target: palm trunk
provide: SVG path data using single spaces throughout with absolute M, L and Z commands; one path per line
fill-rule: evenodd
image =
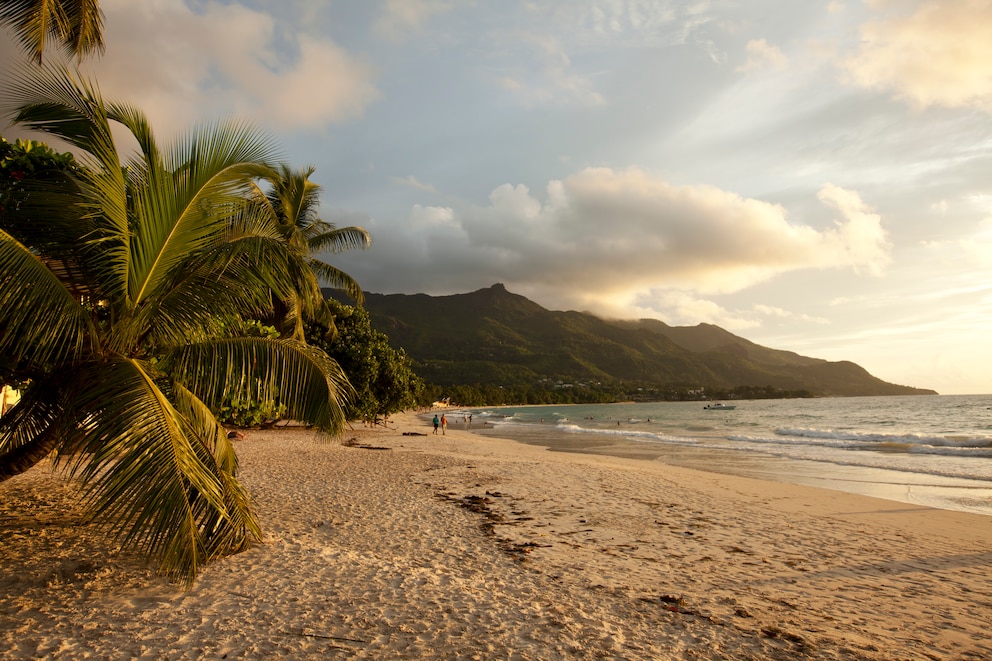
M 57 436 L 51 428 L 44 432 L 27 443 L 16 448 L 0 456 L 0 482 L 27 471 L 47 456 L 55 447 L 57 440 Z

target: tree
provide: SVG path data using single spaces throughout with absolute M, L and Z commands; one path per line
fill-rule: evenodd
M 103 32 L 103 14 L 96 0 L 5 0 L 0 7 L 0 24 L 9 24 L 27 52 L 40 64 L 47 44 L 52 40 L 66 55 L 79 58 L 92 53 L 104 52 Z
M 411 362 L 403 350 L 391 347 L 386 335 L 373 329 L 368 312 L 362 308 L 345 305 L 333 299 L 328 299 L 327 303 L 334 316 L 337 334 L 328 334 L 325 325 L 311 324 L 308 328 L 308 341 L 323 348 L 342 367 L 356 391 L 356 395 L 345 407 L 347 418 L 371 421 L 416 405 L 423 385 L 412 369 Z
M 315 170 L 311 167 L 295 170 L 283 164 L 273 169 L 265 178 L 270 190 L 264 192 L 260 187 L 255 191 L 256 199 L 266 207 L 276 221 L 283 238 L 290 247 L 306 257 L 306 267 L 296 276 L 301 284 L 291 298 L 279 301 L 275 320 L 283 334 L 302 339 L 305 319 L 312 319 L 332 329 L 333 320 L 320 289 L 320 279 L 332 287 L 345 290 L 352 298 L 361 303 L 363 296 L 361 288 L 351 276 L 328 263 L 312 256 L 325 251 L 338 252 L 354 248 L 366 248 L 370 242 L 368 231 L 356 226 L 340 228 L 319 218 L 319 198 L 320 186 L 309 180 Z
M 276 398 L 294 419 L 311 423 L 322 433 L 336 433 L 344 426 L 343 402 L 350 387 L 341 369 L 324 352 L 296 340 L 239 336 L 225 320 L 260 318 L 272 310 L 272 296 L 290 297 L 298 285 L 290 275 L 299 272 L 301 255 L 289 249 L 271 215 L 253 199 L 254 179 L 271 172 L 272 145 L 256 131 L 238 123 L 220 123 L 194 129 L 167 148 L 159 146 L 144 115 L 131 105 L 104 101 L 94 85 L 65 69 L 47 66 L 7 87 L 6 96 L 17 104 L 15 121 L 66 141 L 76 149 L 81 166 L 64 185 L 33 187 L 15 211 L 0 216 L 0 356 L 9 376 L 28 382 L 17 405 L 0 421 L 0 479 L 24 470 L 55 449 L 57 464 L 81 480 L 92 516 L 108 523 L 125 544 L 146 553 L 166 573 L 190 583 L 207 559 L 244 549 L 261 534 L 246 492 L 238 482 L 235 450 L 213 413 L 231 393 L 258 399 Z M 110 126 L 122 125 L 138 143 L 138 153 L 123 163 Z

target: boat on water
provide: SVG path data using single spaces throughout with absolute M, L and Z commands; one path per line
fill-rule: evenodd
M 708 404 L 704 406 L 704 410 L 733 410 L 737 407 L 734 405 L 727 405 L 720 403 L 714 403 L 712 404 Z

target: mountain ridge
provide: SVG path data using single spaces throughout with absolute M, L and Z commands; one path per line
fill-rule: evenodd
M 424 379 L 442 386 L 482 384 L 511 385 L 542 383 L 634 383 L 659 387 L 670 386 L 727 389 L 742 387 L 768 387 L 785 391 L 807 391 L 813 395 L 834 396 L 935 394 L 935 391 L 884 382 L 851 361 L 830 361 L 764 347 L 714 325 L 671 326 L 657 319 L 609 320 L 584 312 L 550 310 L 498 284 L 468 293 L 443 296 L 365 293 L 365 306 L 376 329 L 386 334 L 393 346 L 402 347 L 414 361 L 416 370 Z M 342 300 L 343 293 L 324 291 Z

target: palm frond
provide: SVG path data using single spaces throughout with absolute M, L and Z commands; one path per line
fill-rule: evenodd
M 107 113 L 107 108 L 95 83 L 60 63 L 37 67 L 19 66 L 14 68 L 5 93 L 4 109 L 15 113 L 14 122 L 56 136 L 83 151 L 80 159 L 87 167 L 93 164 L 86 160 L 96 158 L 99 162 L 95 169 L 103 169 L 119 163 Z
M 156 296 L 156 291 L 173 276 L 176 268 L 186 260 L 189 254 L 204 250 L 224 240 L 230 221 L 244 208 L 246 196 L 251 189 L 251 180 L 264 166 L 259 162 L 272 151 L 267 138 L 245 125 L 224 124 L 192 133 L 167 153 L 161 166 L 150 170 L 149 185 L 135 194 L 135 209 L 142 222 L 136 223 L 133 245 L 131 300 L 138 306 L 145 298 Z
M 226 397 L 235 393 L 250 401 L 274 401 L 286 407 L 286 417 L 313 425 L 324 434 L 337 434 L 342 430 L 345 420 L 342 405 L 351 395 L 352 388 L 340 366 L 322 351 L 301 342 L 260 338 L 232 338 L 178 348 L 168 356 L 167 364 L 171 374 L 193 392 L 213 410 L 218 410 Z
M 227 516 L 223 485 L 218 477 L 215 462 L 194 425 L 172 405 L 149 368 L 132 359 L 118 358 L 81 367 L 73 375 L 72 415 L 80 424 L 79 438 L 72 443 L 73 457 L 66 457 L 71 475 L 81 477 L 92 516 L 109 524 L 122 541 L 156 559 L 164 572 L 189 583 L 210 554 L 202 530 L 205 521 Z
M 201 522 L 201 530 L 209 557 L 238 552 L 247 548 L 254 541 L 261 540 L 261 530 L 254 514 L 251 499 L 236 478 L 238 462 L 234 448 L 223 429 L 207 406 L 190 391 L 179 384 L 173 384 L 171 391 L 177 408 L 183 412 L 211 452 L 215 462 L 215 470 L 223 490 L 226 511 L 213 510 Z
M 62 390 L 57 379 L 37 377 L 21 390 L 19 402 L 0 418 L 0 482 L 31 467 L 58 447 L 60 439 L 58 424 L 61 412 L 59 404 Z
M 6 0 L 0 7 L 0 23 L 10 24 L 24 49 L 40 64 L 46 45 L 51 40 L 69 55 L 81 56 L 94 52 L 103 52 L 104 46 L 102 35 L 102 15 L 97 0 Z
M 93 342 L 96 334 L 89 315 L 54 273 L 25 246 L 0 228 L 0 354 L 13 361 L 39 365 L 50 365 L 65 362 L 95 349 Z
M 137 311 L 136 327 L 157 345 L 176 345 L 204 339 L 209 336 L 209 320 L 227 314 L 259 318 L 268 314 L 273 304 L 273 292 L 282 299 L 295 291 L 298 278 L 313 273 L 304 267 L 302 276 L 299 256 L 288 250 L 266 213 L 254 205 L 248 205 L 239 213 L 237 221 L 229 227 L 226 235 L 208 250 L 187 256 L 187 260 L 174 270 L 173 279 L 162 283 L 157 297 L 146 300 Z
M 238 464 L 236 455 L 223 427 L 204 402 L 198 398 L 195 394 L 180 383 L 173 382 L 169 389 L 174 406 L 181 412 L 197 435 L 203 441 L 214 457 L 219 469 L 236 476 Z
M 59 2 L 40 2 L 36 0 L 9 0 L 0 7 L 0 23 L 7 23 L 12 27 L 23 48 L 39 63 L 41 63 L 44 49 L 49 39 L 64 39 L 70 31 L 68 18 Z
M 3 206 L 0 210 L 0 226 L 21 242 L 29 245 L 41 254 L 63 257 L 70 252 L 69 248 L 77 248 L 82 239 L 92 229 L 82 216 L 81 209 L 85 199 L 81 194 L 76 173 L 71 165 L 61 170 L 50 164 L 47 168 L 36 170 L 17 184 L 16 188 L 4 192 Z
M 325 262 L 314 259 L 309 264 L 319 279 L 330 287 L 343 290 L 360 305 L 364 300 L 364 294 L 359 284 L 348 274 Z
M 84 166 L 77 175 L 82 196 L 87 202 L 79 204 L 79 215 L 90 231 L 79 253 L 89 252 L 88 270 L 104 296 L 115 304 L 123 301 L 128 276 L 129 246 L 127 240 L 129 230 L 127 184 L 122 170 L 105 104 L 96 86 L 63 66 L 46 65 L 40 69 L 21 67 L 6 92 L 6 107 L 15 111 L 15 121 L 30 128 L 54 135 L 81 150 L 77 160 Z
M 371 244 L 371 236 L 367 230 L 357 226 L 338 228 L 325 224 L 325 227 L 333 227 L 314 236 L 309 239 L 309 246 L 312 252 L 317 253 L 327 251 L 337 253 L 352 249 L 367 249 Z
M 80 57 L 92 53 L 103 54 L 105 47 L 102 34 L 103 30 L 103 14 L 99 7 L 99 0 L 65 0 L 63 3 L 70 28 L 68 34 L 64 37 L 68 53 Z
M 137 154 L 139 160 L 129 159 L 129 169 L 145 170 L 151 164 L 161 163 L 162 155 L 147 117 L 144 112 L 131 104 L 118 101 L 110 101 L 105 104 L 108 118 L 125 126 L 138 143 L 139 147 Z

